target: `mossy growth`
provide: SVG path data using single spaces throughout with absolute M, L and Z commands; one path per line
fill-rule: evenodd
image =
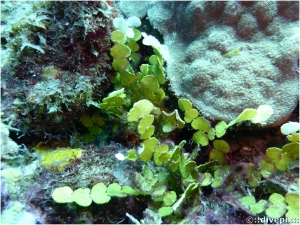
M 63 170 L 63 168 L 71 163 L 71 160 L 82 157 L 83 149 L 77 148 L 60 148 L 52 149 L 50 145 L 45 144 L 44 142 L 39 142 L 35 147 L 35 152 L 37 152 L 40 157 L 40 164 L 43 168 L 51 170 L 59 170 L 59 171 Z

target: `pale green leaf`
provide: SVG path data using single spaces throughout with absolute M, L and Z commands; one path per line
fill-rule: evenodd
M 150 101 L 144 99 L 135 103 L 130 111 L 128 112 L 127 117 L 128 121 L 130 122 L 140 120 L 138 119 L 145 117 L 143 116 L 149 115 L 152 110 L 153 110 L 154 106 Z
M 72 197 L 75 202 L 79 205 L 85 207 L 89 206 L 90 204 L 91 206 L 92 200 L 90 194 L 90 189 L 88 188 L 78 188 L 80 189 L 76 189 L 72 194 Z
M 191 104 L 190 100 L 182 98 L 181 97 L 178 101 L 178 105 L 180 109 L 184 112 L 190 110 L 192 107 L 192 102 Z

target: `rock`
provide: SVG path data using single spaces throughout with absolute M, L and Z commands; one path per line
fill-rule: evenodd
M 180 2 L 170 3 L 158 2 L 149 7 L 148 18 L 154 28 L 160 31 L 164 38 L 164 44 L 169 47 L 170 58 L 167 62 L 167 77 L 170 82 L 170 87 L 178 97 L 187 97 L 205 116 L 214 120 L 223 120 L 227 122 L 235 118 L 246 108 L 256 108 L 260 105 L 265 104 L 270 105 L 275 112 L 267 122 L 267 125 L 279 121 L 289 115 L 297 105 L 299 96 L 298 92 L 299 78 L 295 72 L 299 51 L 298 45 L 299 39 L 299 33 L 298 22 L 295 20 L 296 16 L 288 16 L 287 11 L 292 12 L 294 7 L 298 8 L 298 2 L 291 2 L 287 4 L 272 2 L 256 2 L 252 4 L 245 4 L 241 2 Z

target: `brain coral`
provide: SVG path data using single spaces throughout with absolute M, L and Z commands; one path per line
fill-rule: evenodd
M 274 109 L 274 113 L 268 123 L 272 123 L 280 120 L 290 114 L 298 104 L 298 87 L 299 79 L 294 69 L 297 67 L 299 34 L 298 23 L 299 17 L 298 12 L 290 10 L 298 7 L 298 2 L 281 3 L 273 2 L 254 2 L 248 5 L 241 2 L 204 2 L 159 2 L 153 5 L 148 11 L 148 17 L 153 26 L 163 34 L 165 42 L 169 49 L 171 58 L 167 61 L 167 73 L 171 88 L 177 96 L 188 97 L 201 112 L 207 117 L 219 120 L 230 121 L 246 108 L 256 108 L 262 104 L 268 104 Z M 289 10 L 297 14 L 292 16 L 285 12 Z M 161 16 L 162 11 L 168 16 Z

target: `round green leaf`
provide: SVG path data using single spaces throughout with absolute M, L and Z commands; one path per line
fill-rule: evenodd
M 294 143 L 289 143 L 285 145 L 282 147 L 282 151 L 288 153 L 291 158 L 294 159 L 298 159 L 299 157 L 299 143 L 297 142 L 292 142 Z
M 55 189 L 52 194 L 52 197 L 55 202 L 60 203 L 67 203 L 72 202 L 74 201 L 72 195 L 73 191 L 70 187 L 66 186 L 62 187 L 60 187 Z
M 240 199 L 239 200 L 242 205 L 246 208 L 248 208 L 246 209 L 250 208 L 250 206 L 255 204 L 256 202 L 255 197 L 251 195 L 252 196 L 245 196 Z
M 266 158 L 263 158 L 259 160 L 258 164 L 260 171 L 261 175 L 265 178 L 268 178 L 274 174 L 275 170 L 274 164 L 273 163 L 270 159 Z
M 139 155 L 140 159 L 144 162 L 148 162 L 151 158 L 153 154 L 154 150 L 156 147 L 158 143 L 158 140 L 155 138 L 150 138 L 146 140 L 142 143 L 142 147 L 139 150 Z
M 136 41 L 140 40 L 142 35 L 141 36 L 141 32 L 137 29 L 136 28 L 132 28 L 134 33 L 134 37 L 133 38 L 129 38 L 131 39 L 135 41 Z
M 267 201 L 265 200 L 260 200 L 260 201 L 254 204 L 250 205 L 250 209 L 252 213 L 256 214 L 260 214 L 261 213 L 265 210 L 267 205 Z
M 113 56 L 115 58 L 124 58 L 129 57 L 131 53 L 131 49 L 127 46 L 126 45 L 121 43 L 119 43 L 115 44 L 111 49 L 110 52 L 111 56 Z
M 129 41 L 126 45 L 130 48 L 132 52 L 136 52 L 139 51 L 139 45 L 134 41 Z
M 257 114 L 257 110 L 255 109 L 246 109 L 236 118 L 235 123 L 238 123 L 244 121 L 253 119 Z
M 273 163 L 275 163 L 275 167 L 280 171 L 286 171 L 288 170 L 288 166 L 290 162 L 290 159 L 289 154 L 285 153 L 282 153 L 280 160 L 279 160 L 275 162 Z
M 136 150 L 132 149 L 133 150 L 129 150 L 127 155 L 126 158 L 128 160 L 135 161 L 139 158 L 137 154 Z
M 120 30 L 116 30 L 112 32 L 111 36 L 111 40 L 112 42 L 125 43 L 127 39 L 127 38 L 124 32 Z
M 230 150 L 230 148 L 227 142 L 223 140 L 215 140 L 214 142 L 213 140 L 213 145 L 215 149 L 222 151 L 224 153 L 228 153 Z
M 161 208 L 160 208 L 158 212 L 161 217 L 165 217 L 170 215 L 174 212 L 173 211 L 172 207 L 163 207 Z
M 222 166 L 222 167 L 214 171 L 214 179 L 212 184 L 210 185 L 214 188 L 217 188 L 221 186 L 223 184 L 227 177 L 228 176 L 230 167 L 228 166 Z
M 166 185 L 160 185 L 152 189 L 151 194 L 152 197 L 162 199 L 163 195 L 166 193 L 166 189 L 167 189 Z
M 73 198 L 76 203 L 81 206 L 86 207 L 90 205 L 91 205 L 92 201 L 90 194 L 90 189 L 88 188 L 80 188 L 76 190 L 75 190 L 72 195 Z
M 292 133 L 292 134 L 287 136 L 287 139 L 292 142 L 299 142 L 300 140 L 300 134 L 298 133 Z
M 139 134 L 143 134 L 147 129 L 153 122 L 154 120 L 154 116 L 152 115 L 147 115 L 143 117 L 140 121 L 138 127 L 138 132 Z
M 216 132 L 216 136 L 219 138 L 223 136 L 224 135 L 225 135 L 227 129 L 227 125 L 224 121 L 220 121 L 215 127 Z
M 152 110 L 153 110 L 154 106 L 149 100 L 147 100 L 143 99 L 135 103 L 134 104 L 130 111 L 128 112 L 127 116 L 127 120 L 130 122 L 134 121 L 138 121 L 139 119 L 145 117 L 143 116 L 149 115 Z
M 274 162 L 278 160 L 279 159 L 282 152 L 280 148 L 272 147 L 270 149 L 269 147 L 266 151 L 266 154 L 268 158 L 272 160 Z
M 110 201 L 111 197 L 107 195 L 107 191 L 106 193 L 107 188 L 104 183 L 96 183 L 98 184 L 94 185 L 91 191 L 91 194 L 90 194 L 93 201 L 97 204 L 102 204 L 106 203 Z
M 281 130 L 282 134 L 287 135 L 294 133 L 297 133 L 295 132 L 299 131 L 300 127 L 300 123 L 298 122 L 289 122 L 287 123 L 286 123 L 281 126 Z
M 134 65 L 137 65 L 139 62 L 141 58 L 141 56 L 137 53 L 132 53 L 130 57 Z
M 291 218 L 295 219 L 295 218 L 299 220 L 299 194 L 289 193 L 288 192 L 285 196 L 285 200 L 288 205 L 287 210 L 289 211 L 284 215 L 288 218 L 293 219 Z
M 216 160 L 220 165 L 223 165 L 225 161 L 224 153 L 222 151 L 215 149 L 214 149 L 210 152 L 209 159 L 210 157 L 210 161 Z
M 140 139 L 142 139 L 142 140 L 150 138 L 154 133 L 155 127 L 152 125 L 148 127 L 147 128 L 144 132 L 144 133 L 141 134 Z
M 247 183 L 252 187 L 257 187 L 260 181 L 261 181 L 261 177 L 260 172 L 255 168 L 257 167 L 253 165 L 255 164 L 248 164 L 247 169 L 247 176 L 248 180 Z
M 153 92 L 154 93 L 159 89 L 159 85 L 157 79 L 156 80 L 155 76 L 151 75 L 147 75 L 143 77 L 141 81 L 142 86 L 143 86 L 147 88 Z
M 255 117 L 250 121 L 253 123 L 260 123 L 264 122 L 269 119 L 269 118 L 273 113 L 273 109 L 268 105 L 260 105 L 257 109 L 257 113 Z
M 211 129 L 210 125 L 208 121 L 202 117 L 197 117 L 199 118 L 194 119 L 191 124 L 192 127 L 196 130 L 201 130 L 205 132 L 209 132 L 210 128 Z
M 137 81 L 137 77 L 134 74 L 124 70 L 122 72 L 121 70 L 120 76 L 120 80 L 123 86 L 129 86 L 131 84 L 136 82 Z
M 201 186 L 207 186 L 211 184 L 213 179 L 214 178 L 210 175 L 212 174 L 206 173 L 204 173 L 204 177 L 201 182 Z
M 176 200 L 177 196 L 175 192 L 173 191 L 171 191 L 166 194 L 165 195 L 163 199 L 163 201 L 166 206 L 170 206 L 174 204 Z
M 112 64 L 113 68 L 117 71 L 122 71 L 126 69 L 128 67 L 129 63 L 127 59 L 123 58 L 114 58 Z
M 193 108 L 190 109 L 186 111 L 185 112 L 185 116 L 184 118 L 185 122 L 190 123 L 191 121 L 199 116 L 199 114 L 197 110 Z
M 159 63 L 158 62 L 157 56 L 155 55 L 151 55 L 149 59 L 149 63 L 152 65 Z
M 290 162 L 290 158 L 288 153 L 284 152 L 280 149 L 275 147 L 271 147 L 266 150 L 266 154 L 268 158 L 272 160 L 272 162 L 274 162 L 276 168 L 281 171 L 285 171 L 288 169 L 288 165 Z
M 91 118 L 92 122 L 96 125 L 101 127 L 102 126 L 105 124 L 105 120 L 104 118 L 99 116 L 98 114 L 94 113 Z
M 110 184 L 107 188 L 107 193 L 109 196 L 124 197 L 127 195 L 125 194 L 121 191 L 121 186 L 117 183 L 114 183 Z
M 269 205 L 268 207 L 265 211 L 266 215 L 271 218 L 279 218 L 283 216 L 285 214 L 286 210 L 286 205 L 284 199 L 285 198 L 281 195 L 276 193 L 273 193 L 269 198 Z
M 204 133 L 204 132 L 200 130 L 200 131 L 195 132 L 193 135 L 192 140 L 196 143 L 201 145 L 202 146 L 207 146 L 208 144 L 208 138 Z
M 143 74 L 144 75 L 149 73 L 149 65 L 147 64 L 143 64 L 140 66 L 140 70 Z
M 100 135 L 103 131 L 100 127 L 92 126 L 94 127 L 89 127 L 88 129 L 90 133 L 90 134 L 95 135 Z
M 162 111 L 162 115 L 161 113 L 163 120 L 164 124 L 162 128 L 163 130 L 163 132 L 167 133 L 173 131 L 176 127 L 177 123 L 176 116 L 176 112 L 174 111 L 170 113 L 168 113 L 164 111 Z
M 192 102 L 191 104 L 190 100 L 182 98 L 181 97 L 178 101 L 178 105 L 180 109 L 184 112 L 192 108 Z
M 127 185 L 122 187 L 122 192 L 127 195 L 131 195 L 132 196 L 141 194 L 143 193 L 139 190 L 134 189 L 131 187 Z
M 162 161 L 162 159 L 165 159 L 160 157 L 164 154 L 164 157 L 168 156 L 167 161 L 169 158 L 169 154 L 165 154 L 167 153 L 169 149 L 168 145 L 160 145 L 155 149 L 154 156 L 154 160 L 157 166 L 161 165 L 166 161 Z

